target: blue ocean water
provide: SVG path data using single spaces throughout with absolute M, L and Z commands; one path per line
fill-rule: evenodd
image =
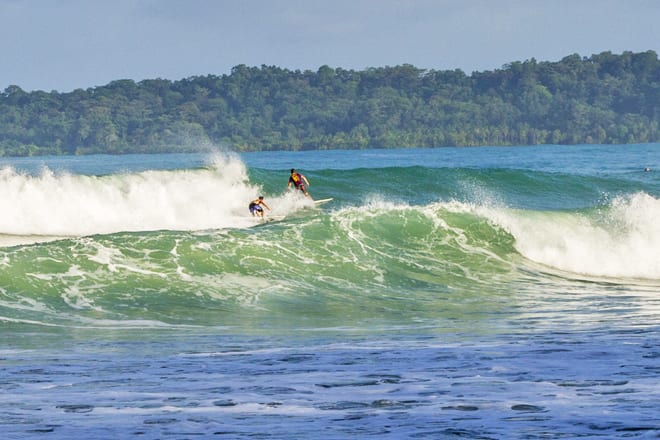
M 382 438 L 561 439 L 570 438 L 659 438 L 660 388 L 657 383 L 660 364 L 660 144 L 282 152 L 19 158 L 0 158 L 0 409 L 1 438 L 233 438 L 313 439 Z M 319 208 L 301 194 L 286 188 L 291 167 L 307 175 L 313 198 L 334 198 Z M 283 221 L 263 223 L 248 216 L 247 203 L 261 194 L 272 209 L 266 216 L 285 216 Z

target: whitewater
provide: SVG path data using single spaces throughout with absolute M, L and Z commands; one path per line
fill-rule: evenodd
M 660 369 L 660 144 L 282 152 L 20 158 L 0 158 L 0 415 L 2 438 L 256 438 L 657 438 L 660 434 L 658 373 Z M 287 190 L 288 169 L 294 167 L 307 176 L 313 198 L 334 198 L 319 208 L 298 192 Z M 247 203 L 261 194 L 280 221 L 263 223 L 249 216 Z

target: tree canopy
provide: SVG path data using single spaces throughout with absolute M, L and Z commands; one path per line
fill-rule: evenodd
M 495 70 L 466 74 L 460 70 L 427 70 L 408 65 L 372 68 L 358 71 L 322 66 L 315 72 L 283 69 L 275 66 L 235 66 L 229 74 L 197 76 L 175 81 L 163 79 L 113 81 L 107 85 L 64 93 L 39 91 L 27 92 L 12 84 L 0 94 L 0 155 L 71 154 L 200 151 L 214 144 L 238 151 L 426 147 L 455 146 L 608 143 L 660 142 L 660 62 L 654 50 L 640 53 L 625 52 L 621 54 L 605 52 L 587 57 L 572 54 L 557 62 L 516 61 Z

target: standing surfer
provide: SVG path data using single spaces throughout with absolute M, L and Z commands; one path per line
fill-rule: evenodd
M 307 197 L 312 198 L 306 189 L 309 183 L 306 177 L 300 173 L 296 172 L 296 169 L 292 168 L 291 170 L 291 174 L 288 181 L 287 188 L 290 188 L 293 183 L 295 188 L 303 192 Z

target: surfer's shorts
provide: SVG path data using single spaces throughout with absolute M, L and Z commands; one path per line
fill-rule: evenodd
M 255 214 L 256 212 L 260 213 L 264 210 L 263 209 L 260 205 L 254 205 L 249 207 L 249 210 L 251 214 Z

